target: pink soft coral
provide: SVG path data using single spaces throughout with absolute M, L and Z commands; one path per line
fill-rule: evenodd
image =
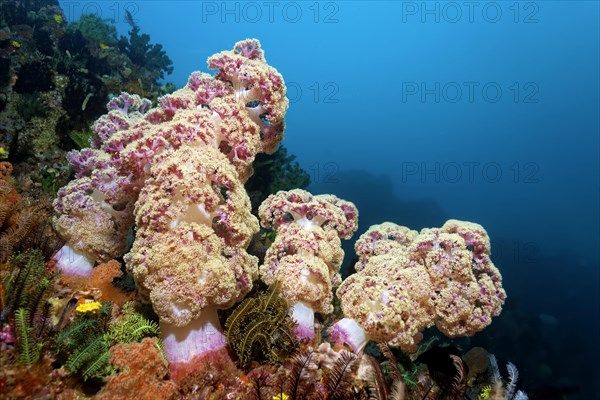
M 491 323 L 492 317 L 499 315 L 506 296 L 501 284 L 501 276 L 491 261 L 489 237 L 481 225 L 451 219 L 441 228 L 423 229 L 420 234 L 390 223 L 372 227 L 355 244 L 360 257 L 356 274 L 347 278 L 337 290 L 345 317 L 330 329 L 331 340 L 348 344 L 356 351 L 360 351 L 369 339 L 403 347 L 410 351 L 421 338 L 420 331 L 435 324 L 440 331 L 449 337 L 470 336 L 483 329 Z
M 264 264 L 260 270 L 262 280 L 269 285 L 280 281 L 280 292 L 292 305 L 292 317 L 297 323 L 296 335 L 300 338 L 314 338 L 314 312 L 329 313 L 333 311 L 332 302 L 333 298 L 332 287 L 337 286 L 341 280 L 338 272 L 344 256 L 340 238 L 350 238 L 357 227 L 358 212 L 354 204 L 330 195 L 313 195 L 306 191 L 297 189 L 289 191 L 282 191 L 268 197 L 259 208 L 259 214 L 264 227 L 276 229 L 277 234 L 276 239 L 266 254 Z
M 71 153 L 70 160 L 77 169 L 78 177 L 59 192 L 55 205 L 57 213 L 54 224 L 68 243 L 55 257 L 58 267 L 67 274 L 90 275 L 94 261 L 105 261 L 123 254 L 128 233 L 135 227 L 135 239 L 132 249 L 125 257 L 128 270 L 132 273 L 143 297 L 150 301 L 159 316 L 165 351 L 169 361 L 183 363 L 211 351 L 220 349 L 226 344 L 216 314 L 217 309 L 230 307 L 250 290 L 258 272 L 257 259 L 245 252 L 251 238 L 259 229 L 257 218 L 251 215 L 251 205 L 243 185 L 252 173 L 252 163 L 258 152 L 274 152 L 283 136 L 284 117 L 288 104 L 283 78 L 266 62 L 258 41 L 249 39 L 236 44 L 234 50 L 222 52 L 209 58 L 209 67 L 220 70 L 214 76 L 194 72 L 185 87 L 159 99 L 158 106 L 150 110 L 148 101 L 125 93 L 109 102 L 109 112 L 94 124 L 93 129 L 98 135 L 94 148 Z
M 215 76 L 196 72 L 191 75 L 187 86 L 160 99 L 157 107 L 150 109 L 150 102 L 137 96 L 124 93 L 108 102 L 108 113 L 97 120 L 92 128 L 99 137 L 92 143 L 93 148 L 71 153 L 68 158 L 77 171 L 77 179 L 59 191 L 55 206 L 57 215 L 54 221 L 56 228 L 68 243 L 56 257 L 57 265 L 65 274 L 90 275 L 94 261 L 104 262 L 122 255 L 127 243 L 127 235 L 134 224 L 133 209 L 140 193 L 151 173 L 151 168 L 165 152 L 188 148 L 210 147 L 222 154 L 235 169 L 238 179 L 243 183 L 252 175 L 252 163 L 257 152 L 273 152 L 283 137 L 284 117 L 288 104 L 284 82 L 276 70 L 267 65 L 258 41 L 249 39 L 238 43 L 232 51 L 222 52 L 209 58 L 209 66 L 219 70 Z

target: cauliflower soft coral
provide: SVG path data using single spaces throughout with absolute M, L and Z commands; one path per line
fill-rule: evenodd
M 451 337 L 472 335 L 489 325 L 493 316 L 498 316 L 506 296 L 501 284 L 501 276 L 489 258 L 490 252 L 489 236 L 480 225 L 451 219 L 442 228 L 425 229 L 418 235 L 403 227 L 388 223 L 372 227 L 357 241 L 356 248 L 361 257 L 359 271 L 345 280 L 337 291 L 346 317 L 334 325 L 330 331 L 332 341 L 348 343 L 355 351 L 360 351 L 369 339 L 396 345 L 410 351 L 419 340 L 423 329 L 435 324 L 441 332 Z
M 127 233 L 134 225 L 136 234 L 133 248 L 124 258 L 143 296 L 150 301 L 159 316 L 165 351 L 170 362 L 188 364 L 193 358 L 223 347 L 225 342 L 216 314 L 217 309 L 230 307 L 250 290 L 258 272 L 257 259 L 245 252 L 251 237 L 259 228 L 257 219 L 251 215 L 251 204 L 243 185 L 252 173 L 252 163 L 256 154 L 275 150 L 283 134 L 284 116 L 288 103 L 283 80 L 276 70 L 267 65 L 258 41 L 246 40 L 236 44 L 234 50 L 220 53 L 210 58 L 209 67 L 220 69 L 215 76 L 196 72 L 191 75 L 186 87 L 160 99 L 157 107 L 150 110 L 148 101 L 124 93 L 108 103 L 109 112 L 92 126 L 98 137 L 92 144 L 93 148 L 71 153 L 69 159 L 77 171 L 76 179 L 60 191 L 55 206 L 57 213 L 55 224 L 68 243 L 56 256 L 58 267 L 68 274 L 90 275 L 93 262 L 119 257 L 125 251 Z
M 74 180 L 59 190 L 54 205 L 55 210 L 58 215 L 53 219 L 57 231 L 67 243 L 54 257 L 58 266 L 64 274 L 69 275 L 91 276 L 92 270 L 92 260 L 107 261 L 125 252 L 127 234 L 133 222 L 133 208 L 135 197 L 129 192 L 122 190 L 131 184 L 127 177 L 120 176 L 114 168 L 108 167 L 102 170 L 94 170 L 87 176 L 83 176 Z
M 339 271 L 343 258 L 340 238 L 349 239 L 357 228 L 358 211 L 353 204 L 331 195 L 320 195 L 314 196 L 306 191 L 297 189 L 289 191 L 282 191 L 268 197 L 259 208 L 259 214 L 263 227 L 272 228 L 277 232 L 276 239 L 265 255 L 265 263 L 260 269 L 261 279 L 269 285 L 279 281 L 281 294 L 292 304 L 292 318 L 297 322 L 296 335 L 300 338 L 314 338 L 314 312 L 329 313 L 333 311 L 332 302 L 333 298 L 332 287 L 338 285 L 340 281 Z
M 417 237 L 418 232 L 403 226 L 388 222 L 372 226 L 355 242 L 355 249 L 356 253 L 359 258 L 359 262 L 355 265 L 355 269 L 359 271 L 364 268 L 368 260 L 372 256 L 385 254 L 396 248 L 405 248 Z
M 411 246 L 416 257 L 420 257 L 427 269 L 434 289 L 433 296 L 436 311 L 435 326 L 448 337 L 471 336 L 488 326 L 491 322 L 492 317 L 499 315 L 506 297 L 500 273 L 490 259 L 490 240 L 485 230 L 478 224 L 450 219 L 439 229 L 424 230 Z
M 92 128 L 98 137 L 92 144 L 92 148 L 70 153 L 69 160 L 76 170 L 76 179 L 59 191 L 55 206 L 57 213 L 54 223 L 57 229 L 66 240 L 66 245 L 55 257 L 58 267 L 67 274 L 90 275 L 94 261 L 103 262 L 121 256 L 125 250 L 127 234 L 134 224 L 133 208 L 154 164 L 162 153 L 190 146 L 207 146 L 219 151 L 235 169 L 239 180 L 244 183 L 252 174 L 252 163 L 257 152 L 274 152 L 283 135 L 284 117 L 288 104 L 283 78 L 276 70 L 267 65 L 258 41 L 249 39 L 236 44 L 233 50 L 220 53 L 209 58 L 209 67 L 219 69 L 215 76 L 197 72 L 191 74 L 186 87 L 161 98 L 157 107 L 150 109 L 150 101 L 124 93 L 108 102 L 108 113 L 97 120 Z
M 163 232 L 175 229 L 181 222 L 192 222 L 199 225 L 207 225 L 230 246 L 246 247 L 252 236 L 259 228 L 257 219 L 251 214 L 251 204 L 242 182 L 239 179 L 234 168 L 223 154 L 213 148 L 205 146 L 191 146 L 167 151 L 157 158 L 157 163 L 152 167 L 150 176 L 140 194 L 135 210 L 137 231 L 148 230 L 154 232 Z
M 273 153 L 283 138 L 283 120 L 288 104 L 288 100 L 281 88 L 283 84 L 283 78 L 273 69 L 266 69 L 262 66 L 265 62 L 263 51 L 255 40 L 247 40 L 236 43 L 233 52 L 222 52 L 208 59 L 209 68 L 218 69 L 217 79 L 231 83 L 237 99 L 245 104 L 248 112 L 253 121 L 261 128 L 261 152 Z M 245 62 L 246 58 L 255 62 Z
M 149 299 L 160 318 L 162 335 L 166 353 L 171 361 L 186 362 L 196 355 L 223 346 L 225 342 L 216 315 L 216 309 L 230 307 L 251 289 L 253 280 L 257 278 L 258 259 L 246 253 L 245 249 L 252 235 L 258 231 L 258 221 L 251 215 L 249 199 L 240 180 L 224 155 L 211 147 L 199 146 L 166 151 L 152 168 L 136 206 L 137 235 L 131 251 L 126 257 L 127 267 L 131 270 L 142 293 Z

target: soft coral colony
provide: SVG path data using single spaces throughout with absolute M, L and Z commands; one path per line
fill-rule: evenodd
M 69 161 L 76 171 L 76 178 L 60 190 L 54 204 L 56 215 L 53 223 L 67 244 L 53 257 L 63 276 L 91 276 L 95 265 L 123 256 L 143 301 L 151 304 L 159 319 L 162 345 L 173 376 L 184 379 L 216 356 L 229 358 L 228 344 L 219 321 L 218 310 L 227 310 L 244 299 L 258 280 L 277 288 L 276 293 L 283 298 L 294 323 L 291 335 L 306 348 L 319 353 L 317 357 L 306 356 L 306 368 L 317 358 L 323 363 L 360 362 L 348 350 L 360 358 L 368 340 L 414 352 L 426 328 L 434 325 L 448 337 L 470 336 L 488 326 L 499 313 L 506 297 L 499 272 L 490 260 L 490 239 L 480 224 L 451 220 L 440 227 L 418 232 L 390 223 L 373 226 L 356 241 L 357 272 L 342 282 L 339 271 L 344 255 L 340 240 L 351 238 L 358 226 L 358 211 L 354 204 L 332 195 L 313 195 L 301 189 L 273 193 L 258 208 L 261 226 L 276 233 L 262 263 L 247 250 L 252 238 L 259 232 L 259 220 L 254 216 L 244 184 L 252 174 L 252 163 L 258 153 L 274 153 L 282 139 L 288 101 L 283 77 L 266 62 L 259 41 L 249 39 L 236 43 L 232 51 L 224 51 L 209 58 L 208 67 L 217 70 L 216 75 L 194 72 L 184 88 L 161 98 L 154 109 L 147 99 L 124 93 L 108 102 L 108 112 L 92 125 L 97 137 L 89 148 L 69 153 Z M 334 293 L 340 301 L 344 316 L 322 333 L 314 314 L 329 315 L 334 311 Z M 332 385 L 332 372 L 321 384 L 315 383 L 314 389 L 325 397 L 329 386 L 341 391 L 344 385 Z M 297 391 L 281 383 L 272 398 L 287 398 Z M 324 333 L 338 353 L 320 342 Z M 128 236 L 135 232 L 134 242 L 128 250 Z

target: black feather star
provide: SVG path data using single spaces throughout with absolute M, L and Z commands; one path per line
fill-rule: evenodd
M 298 400 L 304 397 L 299 397 L 305 395 L 301 387 L 303 375 L 305 371 L 317 369 L 318 367 L 315 361 L 314 352 L 310 350 L 310 352 L 301 353 L 293 357 L 290 369 L 290 373 L 285 383 L 285 393 L 289 394 L 288 397 L 292 400 Z
M 326 398 L 333 400 L 349 400 L 354 398 L 353 385 L 356 371 L 359 365 L 358 358 L 354 353 L 344 350 L 342 350 L 332 367 L 325 376 L 325 381 Z

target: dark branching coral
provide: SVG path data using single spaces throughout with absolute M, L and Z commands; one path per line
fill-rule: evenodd
M 59 40 L 59 52 L 55 68 L 58 73 L 68 78 L 61 106 L 67 112 L 56 128 L 63 141 L 63 146 L 76 144 L 82 146 L 77 134 L 74 140 L 72 131 L 85 134 L 91 122 L 105 111 L 108 94 L 126 91 L 133 93 L 143 93 L 145 97 L 155 100 L 162 92 L 157 80 L 172 72 L 171 62 L 160 45 L 149 45 L 149 35 L 140 34 L 137 27 L 133 29 L 129 39 L 124 37 L 118 40 L 114 26 L 94 15 L 83 15 L 77 22 L 70 24 Z
M 80 18 L 75 22 L 69 25 L 68 30 L 71 31 L 77 31 L 81 32 L 82 36 L 94 42 L 101 43 L 106 46 L 110 46 L 115 45 L 117 41 L 116 28 L 95 14 L 86 14 L 80 16 Z
M 39 161 L 48 161 L 59 157 L 62 150 L 71 150 L 76 144 L 71 138 L 70 131 L 84 132 L 91 122 L 104 113 L 109 93 L 118 93 L 122 91 L 141 92 L 154 100 L 163 92 L 158 80 L 173 70 L 171 61 L 159 44 L 149 44 L 150 36 L 140 33 L 137 26 L 133 28 L 129 37 L 118 41 L 115 26 L 94 15 L 82 15 L 75 23 L 67 23 L 58 2 L 54 0 L 21 0 L 16 2 L 0 1 L 0 128 L 0 145 L 10 152 L 10 160 L 24 160 L 30 157 Z
M 44 157 L 54 155 L 57 150 L 53 145 L 54 127 L 60 114 L 59 107 L 61 92 L 58 77 L 54 68 L 54 60 L 59 58 L 56 44 L 63 30 L 64 17 L 57 1 L 33 1 L 1 2 L 0 19 L 0 32 L 4 40 L 0 40 L 0 56 L 2 67 L 0 82 L 0 97 L 3 103 L 0 109 L 0 142 L 4 148 L 10 149 L 10 160 L 22 160 L 24 156 L 40 157 L 40 148 L 45 151 Z M 39 146 L 42 142 L 48 146 Z
M 104 75 L 110 75 L 117 72 L 111 70 L 110 59 L 101 57 L 97 52 L 99 44 L 85 37 L 79 30 L 70 27 L 61 37 L 58 44 L 59 53 L 55 69 L 60 74 L 68 78 L 61 106 L 67 112 L 61 121 L 61 126 L 66 124 L 69 129 L 85 130 L 91 122 L 104 112 L 109 91 L 116 88 L 108 88 L 100 78 Z
M 154 85 L 158 85 L 158 80 L 164 78 L 165 73 L 170 74 L 173 72 L 173 63 L 160 44 L 150 44 L 150 35 L 144 33 L 140 35 L 140 29 L 133 20 L 133 18 L 129 12 L 126 12 L 127 21 L 131 27 L 129 34 L 129 39 L 123 36 L 119 40 L 119 48 L 126 54 L 136 67 L 145 69 L 150 73 L 147 76 Z
M 20 1 L 4 1 L 0 3 L 0 27 L 11 25 L 30 23 L 32 18 L 31 14 L 32 10 L 38 10 L 45 7 L 58 7 L 58 0 L 22 0 Z
M 52 71 L 50 70 L 50 66 L 41 62 L 35 61 L 33 62 L 22 65 L 19 71 L 18 79 L 14 87 L 15 92 L 25 94 L 29 94 L 51 90 L 54 86 L 53 82 Z
M 253 164 L 254 173 L 245 185 L 245 187 L 251 199 L 253 212 L 257 210 L 259 205 L 271 194 L 274 194 L 281 190 L 290 190 L 295 188 L 304 189 L 310 184 L 310 177 L 308 173 L 301 168 L 296 160 L 296 156 L 288 154 L 287 150 L 284 146 L 280 146 L 276 152 L 272 154 L 258 154 Z
M 272 285 L 268 291 L 260 293 L 254 297 L 249 297 L 236 307 L 225 323 L 226 335 L 228 342 L 238 357 L 239 363 L 242 367 L 248 366 L 251 360 L 272 362 L 278 362 L 281 353 L 291 353 L 297 345 L 293 338 L 292 332 L 294 324 L 288 314 L 289 306 L 286 300 L 279 296 L 277 285 Z

